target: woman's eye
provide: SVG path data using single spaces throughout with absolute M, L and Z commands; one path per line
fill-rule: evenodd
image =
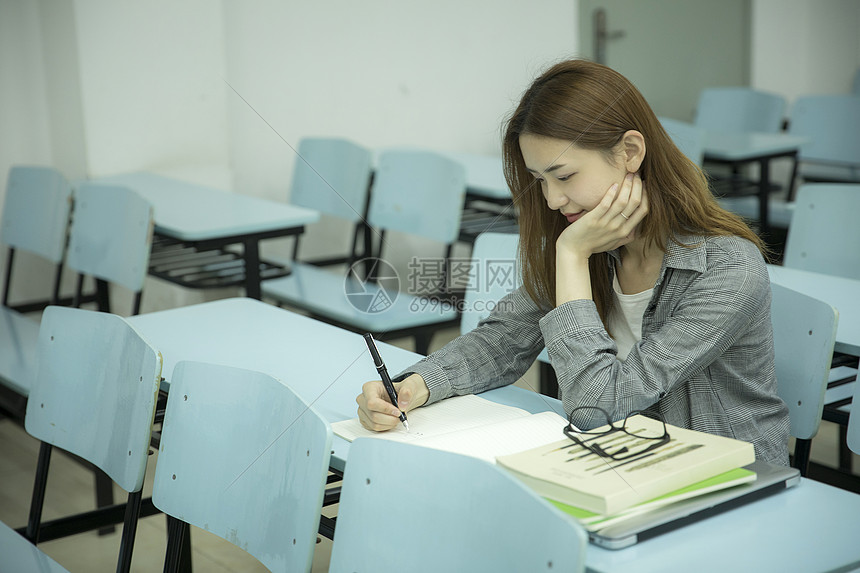
M 567 181 L 575 175 L 575 173 L 573 173 L 568 175 L 557 177 L 558 180 L 563 182 L 566 181 Z

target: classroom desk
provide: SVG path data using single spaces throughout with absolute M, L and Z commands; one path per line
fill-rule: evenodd
M 334 422 L 355 417 L 357 408 L 355 400 L 364 382 L 379 378 L 361 335 L 250 298 L 232 298 L 134 316 L 127 319 L 152 344 L 162 352 L 164 362 L 162 372 L 167 389 L 176 363 L 182 360 L 202 361 L 260 371 L 269 374 L 285 383 L 329 421 Z M 513 386 L 486 393 L 486 397 L 504 403 L 517 404 L 531 412 L 544 411 L 554 406 L 561 412 L 561 406 L 543 396 Z M 392 376 L 419 360 L 420 355 L 377 341 L 380 352 Z M 348 443 L 335 435 L 332 467 L 342 471 L 348 449 Z
M 762 234 L 766 234 L 769 230 L 768 211 L 770 188 L 770 163 L 775 159 L 783 157 L 793 158 L 794 164 L 791 185 L 797 166 L 797 156 L 801 145 L 806 142 L 806 138 L 780 133 L 771 134 L 759 133 L 729 133 L 710 131 L 705 134 L 704 151 L 704 162 L 727 164 L 736 167 L 757 163 L 760 169 L 760 176 L 757 195 L 759 204 L 759 221 Z
M 777 572 L 795 572 L 853 571 L 860 566 L 860 546 L 855 538 L 860 522 L 860 496 L 843 490 L 804 478 L 799 485 L 766 498 L 705 519 L 622 550 L 612 551 L 589 545 L 586 557 L 587 572 L 594 573 L 658 573 L 694 571 L 698 573 L 738 571 Z
M 837 309 L 839 313 L 835 351 L 860 357 L 860 281 L 837 276 L 774 265 L 768 265 L 768 271 L 772 282 L 826 302 Z
M 361 336 L 255 300 L 234 298 L 135 316 L 128 319 L 150 343 L 162 352 L 164 359 L 163 373 L 168 383 L 178 360 L 198 360 L 263 371 L 285 382 L 331 422 L 355 417 L 355 397 L 364 381 L 377 378 L 375 368 Z M 853 538 L 860 523 L 860 496 L 808 480 L 793 489 L 622 550 L 610 551 L 589 545 L 586 561 L 589 572 L 745 570 L 801 571 L 833 570 L 845 564 L 860 565 L 860 547 Z M 551 409 L 561 413 L 560 401 L 510 385 L 481 395 L 489 399 L 537 412 Z M 419 355 L 379 342 L 379 349 L 393 375 L 412 364 Z M 344 470 L 350 444 L 335 436 L 333 442 L 332 468 Z M 786 543 L 798 539 L 804 542 Z
M 460 163 L 464 168 L 466 173 L 467 193 L 473 196 L 501 203 L 510 203 L 512 199 L 511 193 L 504 176 L 502 158 L 488 155 L 459 152 L 444 153 L 448 157 Z
M 154 209 L 155 235 L 149 273 L 188 288 L 244 285 L 247 296 L 260 299 L 260 280 L 286 275 L 285 267 L 260 260 L 259 242 L 265 239 L 302 234 L 305 225 L 319 220 L 319 213 L 311 210 L 236 193 L 231 193 L 154 174 L 142 172 L 99 178 L 95 182 L 123 185 L 132 189 L 151 202 Z M 229 245 L 242 245 L 241 255 L 224 248 Z

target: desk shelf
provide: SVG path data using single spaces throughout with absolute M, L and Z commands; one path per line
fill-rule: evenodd
M 473 243 L 479 234 L 485 232 L 511 233 L 516 234 L 520 231 L 514 208 L 509 201 L 498 201 L 482 198 L 473 198 L 468 195 L 461 216 L 459 242 Z
M 243 254 L 225 247 L 203 247 L 196 244 L 156 235 L 153 240 L 149 266 L 149 274 L 183 287 L 201 289 L 241 286 L 246 285 L 245 259 Z M 284 265 L 268 261 L 259 260 L 259 271 L 261 280 L 283 277 L 290 273 L 289 268 Z

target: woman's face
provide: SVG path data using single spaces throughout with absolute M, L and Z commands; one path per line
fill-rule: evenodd
M 518 139 L 526 167 L 539 183 L 544 197 L 550 209 L 559 211 L 571 223 L 597 206 L 612 185 L 616 183 L 621 185 L 627 172 L 621 153 L 614 165 L 603 152 L 580 148 L 568 141 L 532 134 L 522 134 Z

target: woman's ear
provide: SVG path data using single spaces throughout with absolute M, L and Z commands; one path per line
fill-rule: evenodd
M 634 173 L 638 171 L 645 157 L 646 149 L 644 138 L 641 133 L 635 130 L 629 130 L 623 135 L 621 140 L 624 164 L 628 172 Z

